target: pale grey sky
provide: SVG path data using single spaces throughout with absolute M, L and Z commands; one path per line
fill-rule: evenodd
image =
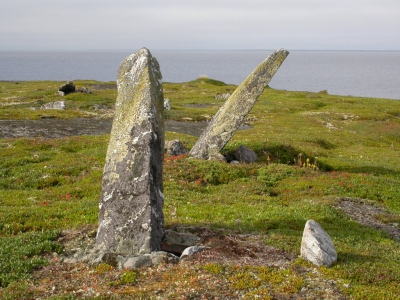
M 11 0 L 1 0 L 0 9 L 0 50 L 81 50 L 104 49 L 137 49 L 143 47 L 151 49 L 271 49 L 286 48 L 290 50 L 400 50 L 400 0 L 394 0 L 200 0 Z

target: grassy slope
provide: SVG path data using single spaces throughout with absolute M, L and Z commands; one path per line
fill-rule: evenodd
M 339 258 L 338 263 L 332 269 L 316 268 L 327 277 L 352 284 L 343 291 L 356 299 L 392 299 L 400 297 L 400 245 L 385 233 L 360 225 L 346 217 L 335 205 L 342 197 L 363 198 L 374 204 L 382 206 L 393 215 L 390 219 L 380 218 L 386 222 L 399 224 L 400 217 L 400 101 L 336 96 L 320 93 L 278 91 L 266 88 L 247 119 L 252 129 L 238 132 L 224 150 L 227 154 L 241 144 L 251 147 L 260 156 L 256 164 L 232 166 L 216 162 L 190 160 L 185 157 L 178 159 L 166 159 L 164 179 L 166 225 L 183 224 L 221 228 L 227 232 L 254 232 L 262 235 L 267 244 L 298 254 L 302 232 L 306 220 L 315 219 L 332 236 Z M 44 139 L 0 139 L 0 233 L 2 237 L 1 250 L 8 252 L 4 245 L 9 244 L 24 232 L 38 232 L 57 229 L 75 228 L 97 222 L 97 206 L 108 136 Z M 96 103 L 112 105 L 116 94 L 115 90 L 94 90 L 92 94 L 77 94 L 65 96 L 67 110 L 62 112 L 31 110 L 46 102 L 61 100 L 54 92 L 61 82 L 22 82 L 18 83 L 0 83 L 0 119 L 34 119 L 51 116 L 62 118 L 100 115 L 91 106 Z M 170 99 L 173 109 L 165 113 L 167 118 L 178 120 L 189 118 L 196 120 L 209 119 L 223 102 L 214 99 L 215 94 L 232 92 L 236 87 L 209 79 L 199 79 L 192 82 L 178 84 L 164 83 L 164 96 Z M 180 138 L 189 148 L 197 141 L 194 137 L 176 133 L 167 133 L 166 139 Z M 20 273 L 16 271 L 0 278 L 0 285 L 6 286 L 16 278 L 25 278 L 27 273 Z M 36 258 L 37 252 L 22 254 L 14 250 L 14 260 L 27 263 Z M 260 287 L 249 285 L 231 287 L 255 296 Z M 243 268 L 228 274 L 233 278 L 245 277 L 256 271 Z M 4 259 L 0 258 L 1 274 L 10 267 Z M 1 291 L 6 296 L 14 292 L 15 286 L 11 285 Z M 319 170 L 301 164 L 307 160 L 319 166 Z M 57 247 L 50 243 L 39 249 L 56 251 Z M 75 84 L 82 86 L 100 83 L 83 81 Z M 297 288 L 285 294 L 295 293 L 303 286 L 299 283 Z M 29 237 L 32 244 L 44 243 Z M 179 269 L 172 275 L 179 281 Z M 291 274 L 288 278 L 297 278 L 298 274 Z M 54 233 L 47 236 L 49 241 L 54 237 Z

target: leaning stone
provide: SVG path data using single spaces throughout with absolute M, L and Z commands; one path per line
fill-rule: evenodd
M 48 109 L 49 111 L 50 109 L 57 110 L 65 110 L 66 107 L 65 102 L 66 101 L 55 101 L 57 102 L 52 102 L 44 104 L 39 108 L 43 110 L 44 110 Z
M 333 242 L 330 237 L 323 229 L 318 223 L 312 220 L 308 220 L 305 226 L 302 239 L 301 246 L 301 257 L 304 259 L 309 261 L 318 266 L 325 266 L 329 267 L 337 261 L 337 254 Z
M 164 236 L 162 240 L 162 250 L 164 251 L 181 254 L 187 247 L 194 246 L 200 241 L 200 238 L 190 233 L 184 233 L 178 232 L 171 230 L 166 230 Z
M 249 163 L 256 162 L 257 160 L 257 156 L 255 152 L 251 149 L 243 145 L 240 145 L 236 150 L 234 155 L 236 160 L 237 160 L 242 163 Z
M 115 112 L 106 159 L 103 176 L 103 180 L 99 210 L 99 224 L 96 240 L 96 249 L 106 252 L 114 252 L 123 255 L 138 255 L 160 250 L 161 246 L 161 240 L 164 234 L 164 216 L 162 211 L 164 200 L 162 179 L 164 147 L 163 96 L 161 74 L 157 60 L 151 56 L 150 51 L 144 48 L 127 57 L 121 64 L 118 71 L 118 94 L 115 107 Z
M 254 105 L 257 99 L 289 53 L 286 49 L 280 49 L 269 55 L 245 80 L 234 92 L 219 110 L 191 150 L 190 155 L 196 158 L 207 159 L 213 154 L 218 153 L 232 137 Z
M 188 153 L 188 151 L 179 140 L 169 140 L 171 141 L 166 141 L 165 144 L 164 148 L 165 148 L 167 154 L 171 156 L 177 156 L 182 155 Z
M 182 253 L 180 257 L 182 259 L 184 257 L 188 256 L 188 257 L 193 255 L 199 252 L 203 251 L 207 249 L 210 249 L 210 247 L 200 246 L 192 246 L 187 248 L 186 248 Z

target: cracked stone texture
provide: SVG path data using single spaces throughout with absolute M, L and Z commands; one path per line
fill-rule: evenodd
M 201 159 L 207 159 L 211 156 L 219 152 L 228 142 L 239 127 L 244 119 L 251 110 L 258 98 L 272 78 L 289 53 L 286 49 L 280 49 L 272 53 L 248 76 L 223 105 L 203 132 L 199 139 L 190 151 L 190 156 Z
M 162 209 L 164 200 L 162 179 L 164 144 L 163 101 L 162 78 L 158 62 L 146 48 L 142 49 L 126 58 L 119 67 L 117 84 L 118 92 L 115 108 L 115 113 L 105 163 L 101 196 L 99 207 L 99 226 L 96 239 L 96 249 L 105 252 L 111 252 L 126 255 L 138 255 L 161 250 L 161 240 L 164 234 L 164 218 Z

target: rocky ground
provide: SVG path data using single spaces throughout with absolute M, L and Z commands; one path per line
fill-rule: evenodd
M 190 231 L 200 237 L 200 243 L 210 248 L 183 260 L 177 265 L 163 265 L 144 268 L 140 270 L 135 286 L 141 286 L 142 290 L 147 293 L 144 299 L 148 299 L 148 292 L 151 291 L 152 299 L 247 299 L 243 291 L 232 292 L 229 282 L 226 277 L 208 273 L 200 266 L 230 266 L 235 268 L 247 266 L 265 266 L 282 269 L 286 268 L 296 259 L 296 255 L 266 245 L 262 242 L 263 236 L 251 234 L 225 234 L 205 228 L 191 227 Z M 76 297 L 110 297 L 114 299 L 127 296 L 128 290 L 126 285 L 109 286 L 113 279 L 116 283 L 121 276 L 121 271 L 115 270 L 108 270 L 99 276 L 99 269 L 82 263 L 64 263 L 64 259 L 79 248 L 85 247 L 89 248 L 93 247 L 96 233 L 96 227 L 91 226 L 78 230 L 64 230 L 58 241 L 64 245 L 64 255 L 49 257 L 51 264 L 35 272 L 32 284 L 37 294 L 44 298 L 59 295 L 66 291 L 72 292 Z M 297 293 L 287 295 L 274 292 L 273 299 L 347 299 L 341 290 L 343 283 L 323 278 L 316 269 L 297 265 L 296 272 L 305 280 L 305 286 Z M 174 272 L 182 275 L 183 280 L 178 282 L 178 278 L 171 277 L 171 282 L 162 285 L 158 288 L 154 287 L 159 279 L 169 272 Z M 191 283 L 184 279 L 187 272 L 191 272 Z M 181 297 L 176 297 L 176 290 L 182 288 L 182 293 Z
M 296 259 L 296 255 L 275 248 L 264 244 L 262 235 L 248 234 L 228 234 L 202 227 L 194 227 L 186 228 L 174 227 L 170 230 L 190 232 L 200 238 L 198 245 L 203 245 L 209 248 L 188 258 L 182 259 L 178 265 L 167 265 L 155 266 L 141 269 L 135 285 L 136 291 L 138 286 L 142 286 L 143 292 L 148 294 L 150 290 L 155 299 L 245 299 L 244 295 L 238 292 L 232 294 L 226 277 L 207 274 L 202 266 L 208 265 L 237 266 L 265 266 L 282 269 L 288 268 Z M 35 272 L 32 284 L 43 298 L 62 294 L 61 291 L 71 291 L 78 297 L 112 297 L 109 299 L 117 299 L 134 291 L 123 284 L 110 287 L 110 282 L 118 282 L 122 271 L 113 269 L 99 276 L 99 270 L 86 264 L 78 263 L 64 263 L 67 258 L 81 248 L 89 249 L 93 248 L 96 234 L 96 226 L 90 226 L 77 230 L 64 230 L 58 240 L 65 247 L 62 255 L 49 256 L 50 264 L 42 269 Z M 286 295 L 277 293 L 273 294 L 273 299 L 348 299 L 343 292 L 349 285 L 337 280 L 327 279 L 315 268 L 297 265 L 295 272 L 304 279 L 305 285 L 299 292 Z M 387 231 L 394 238 L 399 240 L 400 230 L 397 224 L 386 224 L 378 220 L 392 216 L 380 208 L 368 204 L 365 200 L 344 198 L 337 204 L 348 216 L 364 225 Z M 154 288 L 165 275 L 165 274 L 182 274 L 182 281 L 170 275 L 173 282 Z M 175 297 L 178 286 L 182 289 L 182 297 Z M 184 276 L 190 272 L 192 282 L 188 282 Z

